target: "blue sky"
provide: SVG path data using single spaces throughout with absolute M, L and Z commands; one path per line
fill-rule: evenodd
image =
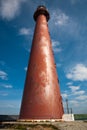
M 50 19 L 48 23 L 54 54 L 56 65 L 58 75 L 60 83 L 60 88 L 63 99 L 64 108 L 66 109 L 65 101 L 67 97 L 68 98 L 69 104 L 69 108 L 72 108 L 73 112 L 76 113 L 87 113 L 87 14 L 86 16 L 87 10 L 87 0 L 65 0 L 67 1 L 59 0 L 55 0 L 53 1 L 47 0 L 0 0 L 0 114 L 19 114 L 21 101 L 22 97 L 25 80 L 27 67 L 29 58 L 30 50 L 31 47 L 35 23 L 33 19 L 33 14 L 36 9 L 38 5 L 44 5 L 48 8 L 50 15 Z

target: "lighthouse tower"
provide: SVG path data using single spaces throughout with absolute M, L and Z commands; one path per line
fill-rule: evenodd
M 61 95 L 59 85 L 58 78 L 56 70 L 54 58 L 52 50 L 52 45 L 48 28 L 48 23 L 49 17 L 50 19 L 49 13 L 46 8 L 47 7 L 41 6 L 39 6 L 34 14 L 34 19 L 36 22 L 32 45 L 29 62 L 28 67 L 25 84 L 24 90 L 21 107 L 19 119 L 22 120 L 33 120 L 54 119 L 61 119 L 63 114 L 63 108 Z

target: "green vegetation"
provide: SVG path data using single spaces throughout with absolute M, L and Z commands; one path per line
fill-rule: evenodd
M 76 120 L 87 120 L 87 114 L 74 114 L 75 121 Z
M 32 129 L 37 130 L 61 130 L 59 129 L 55 126 L 50 124 L 51 125 L 45 124 L 40 124 L 42 125 L 34 124 L 36 125 L 32 124 L 34 125 L 27 125 L 29 126 L 23 125 L 19 125 L 15 127 L 15 129 L 20 130 L 27 130 L 25 129 L 34 130 Z
M 59 128 L 54 125 L 50 124 L 7 124 L 3 126 L 3 128 L 7 129 L 11 130 L 9 129 L 18 130 L 61 130 Z
M 20 130 L 26 130 L 26 127 L 23 125 L 17 125 L 15 128 L 15 129 Z

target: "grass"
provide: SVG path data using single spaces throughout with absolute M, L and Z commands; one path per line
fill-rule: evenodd
M 42 124 L 40 125 L 36 124 L 34 125 L 35 124 L 27 126 L 23 125 L 19 125 L 15 128 L 18 130 L 26 130 L 28 128 L 32 130 L 34 129 L 35 130 L 59 130 L 56 126 L 49 124 L 51 125 L 46 124 Z
M 6 126 L 5 124 L 3 128 L 9 129 L 10 130 L 10 129 L 19 130 L 60 130 L 60 129 L 52 124 L 26 124 L 28 125 L 22 124 L 11 124 L 13 125 L 9 124 L 6 124 Z
M 87 120 L 87 114 L 74 114 L 75 121 L 76 120 Z

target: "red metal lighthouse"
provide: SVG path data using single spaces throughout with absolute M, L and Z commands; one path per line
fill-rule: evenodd
M 55 65 L 54 58 L 52 50 L 52 45 L 48 29 L 48 25 L 47 22 L 49 19 L 49 14 L 45 7 L 43 6 L 39 6 L 34 14 L 34 20 L 36 21 L 36 25 L 33 39 L 30 57 L 27 73 L 25 84 L 25 86 L 22 101 L 20 114 L 19 119 L 28 120 L 32 120 L 37 119 L 35 120 L 42 119 L 61 119 L 63 114 L 63 109 L 62 100 L 60 92 L 59 86 L 56 69 Z

